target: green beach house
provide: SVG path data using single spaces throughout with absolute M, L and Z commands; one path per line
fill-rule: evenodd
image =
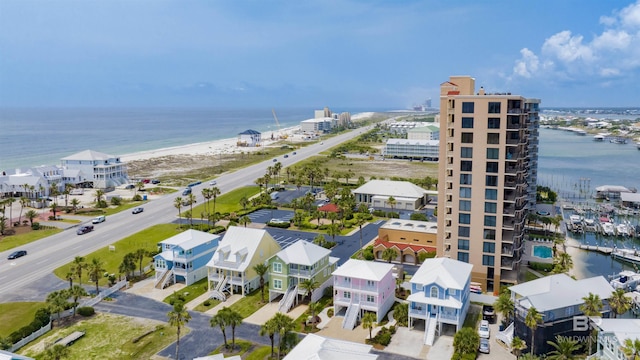
M 298 295 L 305 296 L 307 290 L 299 284 L 311 279 L 318 286 L 311 294 L 311 302 L 319 300 L 322 296 L 324 289 L 332 284 L 332 273 L 337 267 L 338 258 L 329 256 L 332 251 L 306 241 L 300 240 L 277 253 L 268 260 L 269 270 L 269 301 L 273 301 L 282 295 L 279 305 L 279 312 L 287 313 L 298 300 Z

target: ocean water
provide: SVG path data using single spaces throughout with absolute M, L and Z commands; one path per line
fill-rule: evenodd
M 540 129 L 539 143 L 538 184 L 552 188 L 564 201 L 582 206 L 589 204 L 592 208 L 596 208 L 597 204 L 594 198 L 595 188 L 604 185 L 620 185 L 630 188 L 640 189 L 640 152 L 632 141 L 627 144 L 615 144 L 608 142 L 595 142 L 590 135 L 580 136 L 568 131 L 548 129 Z M 568 247 L 567 252 L 572 256 L 574 264 L 574 273 L 579 279 L 599 275 L 613 275 L 624 269 L 633 271 L 633 267 L 617 261 L 606 255 Z M 640 239 L 626 239 L 602 236 L 591 233 L 576 235 L 569 233 L 570 242 L 594 245 L 626 247 L 640 249 Z M 614 221 L 627 220 L 636 226 L 639 222 L 638 217 L 614 218 Z M 595 213 L 591 214 L 587 213 L 586 217 L 596 217 Z M 568 211 L 564 216 L 569 217 Z
M 236 137 L 238 133 L 250 129 L 266 132 L 278 130 L 271 108 L 235 109 L 204 108 L 44 108 L 0 108 L 0 170 L 41 165 L 59 164 L 61 158 L 89 149 L 115 155 L 123 155 L 136 152 Z M 299 125 L 300 121 L 314 117 L 314 108 L 284 108 L 275 110 L 281 128 Z M 353 115 L 359 112 L 376 111 L 386 111 L 382 109 L 337 109 L 331 109 L 336 112 L 349 112 Z

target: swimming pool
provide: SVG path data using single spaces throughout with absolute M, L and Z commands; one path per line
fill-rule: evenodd
M 551 258 L 552 256 L 552 248 L 545 246 L 539 246 L 533 245 L 533 255 L 540 258 Z

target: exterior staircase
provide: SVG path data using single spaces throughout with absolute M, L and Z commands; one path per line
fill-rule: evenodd
M 173 277 L 173 270 L 167 270 L 160 276 L 159 280 L 155 283 L 155 288 L 160 289 L 164 289 L 167 285 L 168 281 L 172 279 Z
M 429 319 L 427 320 L 427 324 L 425 324 L 426 329 L 425 331 L 424 344 L 429 346 L 433 346 L 434 340 L 435 340 L 436 330 L 438 322 L 438 318 L 435 316 L 429 316 Z
M 213 289 L 211 292 L 210 298 L 215 299 L 217 299 L 224 302 L 225 300 L 226 302 L 226 295 L 223 293 L 217 290 Z
M 353 330 L 359 317 L 360 313 L 360 303 L 353 303 L 348 306 L 342 325 L 342 328 L 348 330 Z
M 297 285 L 293 287 L 290 287 L 287 291 L 283 296 L 282 300 L 279 303 L 279 312 L 286 313 L 290 310 L 297 296 L 298 291 L 298 287 Z
M 229 278 L 225 276 L 220 282 L 216 285 L 215 290 L 222 293 L 224 290 L 224 288 L 227 284 L 229 280 Z

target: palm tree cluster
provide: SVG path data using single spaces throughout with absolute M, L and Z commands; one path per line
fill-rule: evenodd
M 298 336 L 293 331 L 295 328 L 295 321 L 290 317 L 279 312 L 263 324 L 260 330 L 260 336 L 268 335 L 271 342 L 271 359 L 281 359 L 281 356 L 286 354 L 288 350 L 293 348 L 298 343 Z M 278 341 L 277 356 L 274 351 L 275 339 L 277 335 Z
M 184 303 L 181 301 L 176 301 L 173 305 L 173 309 L 167 314 L 168 320 L 170 326 L 175 326 L 177 330 L 176 353 L 176 359 L 180 359 L 179 352 L 180 340 L 181 328 L 185 326 L 191 318 L 191 316 L 187 310 Z
M 49 293 L 46 299 L 46 303 L 49 310 L 52 314 L 57 314 L 58 322 L 60 321 L 61 313 L 62 312 L 70 307 L 73 308 L 73 316 L 75 317 L 77 308 L 79 304 L 79 299 L 84 296 L 88 296 L 86 290 L 82 287 L 78 285 L 74 285 L 68 289 L 63 289 Z
M 210 325 L 213 327 L 219 327 L 223 335 L 224 343 L 225 348 L 229 349 L 232 351 L 235 349 L 235 330 L 237 326 L 242 323 L 242 315 L 234 309 L 227 307 L 222 307 L 210 320 Z M 232 338 L 232 342 L 230 349 L 227 340 L 226 331 L 227 327 L 231 328 Z

